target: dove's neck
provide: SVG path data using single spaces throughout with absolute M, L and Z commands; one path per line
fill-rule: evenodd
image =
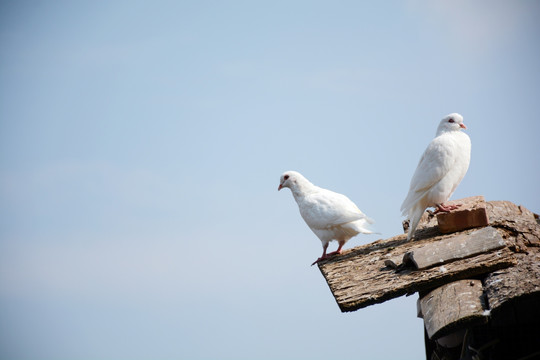
M 307 180 L 302 180 L 304 181 L 298 181 L 296 185 L 291 190 L 294 197 L 297 202 L 302 199 L 307 195 L 316 191 L 317 187 L 311 183 Z
M 450 130 L 441 126 L 437 129 L 436 137 L 438 137 L 442 135 L 449 134 L 459 133 L 462 131 L 460 130 Z

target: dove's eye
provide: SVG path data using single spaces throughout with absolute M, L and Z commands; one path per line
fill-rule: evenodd
M 449 119 L 449 121 L 447 122 L 454 123 L 454 119 Z
M 286 180 L 290 179 L 289 178 L 289 175 L 285 175 L 284 178 Z

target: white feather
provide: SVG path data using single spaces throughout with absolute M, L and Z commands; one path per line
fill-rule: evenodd
M 464 128 L 462 116 L 454 112 L 442 119 L 439 125 L 436 136 L 430 143 L 424 152 L 419 162 L 416 170 L 411 180 L 409 191 L 401 207 L 402 214 L 410 219 L 410 226 L 407 240 L 411 239 L 423 213 L 428 207 L 440 205 L 449 199 L 467 172 L 470 161 L 471 144 L 470 138 L 460 130 Z
M 329 242 L 333 240 L 337 240 L 341 246 L 351 238 L 360 233 L 369 234 L 374 233 L 365 226 L 374 222 L 369 218 L 346 196 L 314 185 L 298 172 L 294 171 L 287 171 L 281 177 L 279 189 L 286 187 L 290 188 L 294 198 L 298 205 L 301 216 L 309 227 L 320 239 L 325 250 L 324 255 Z

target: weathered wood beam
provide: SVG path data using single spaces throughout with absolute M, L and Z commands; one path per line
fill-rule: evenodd
M 491 201 L 486 204 L 491 225 L 506 231 L 511 242 L 510 246 L 517 252 L 526 252 L 528 247 L 540 247 L 540 227 L 534 213 L 522 206 L 506 201 Z
M 366 247 L 358 248 L 332 260 L 319 264 L 319 268 L 326 280 L 342 312 L 352 311 L 397 297 L 418 291 L 427 290 L 450 281 L 465 279 L 514 265 L 515 261 L 512 251 L 506 248 L 482 254 L 466 259 L 458 260 L 451 263 L 420 271 L 406 270 L 398 273 L 392 269 L 384 265 L 384 259 L 391 257 L 400 257 L 417 244 L 406 244 L 398 247 L 383 247 L 377 251 Z M 393 237 L 385 242 L 391 244 L 396 242 Z M 358 251 L 366 252 L 360 257 Z
M 411 261 L 415 268 L 421 270 L 437 265 L 441 265 L 456 260 L 466 258 L 482 253 L 488 252 L 505 246 L 505 241 L 496 229 L 492 227 L 486 227 L 467 234 L 459 234 L 453 237 L 427 244 L 426 245 L 408 253 L 407 259 Z
M 487 321 L 486 312 L 487 308 L 483 299 L 483 290 L 481 280 L 468 279 L 450 283 L 437 288 L 418 300 L 419 316 L 423 318 L 428 337 L 431 339 L 436 339 L 449 334 L 457 330 L 471 326 L 473 324 L 483 323 Z
M 518 262 L 516 266 L 510 269 L 499 270 L 488 275 L 484 282 L 484 286 L 489 305 L 492 311 L 497 311 L 504 304 L 512 300 L 525 296 L 534 296 L 536 299 L 536 308 L 540 310 L 540 251 L 532 252 L 528 254 L 517 254 Z
M 352 311 L 397 297 L 419 291 L 425 292 L 450 282 L 475 277 L 516 265 L 516 252 L 526 252 L 529 246 L 540 246 L 540 227 L 533 213 L 523 207 L 504 201 L 486 202 L 486 207 L 491 224 L 496 230 L 488 229 L 496 239 L 497 247 L 501 244 L 496 232 L 504 239 L 505 244 L 504 248 L 487 250 L 481 253 L 472 252 L 468 258 L 464 258 L 440 265 L 436 265 L 422 270 L 405 269 L 399 272 L 385 265 L 385 261 L 391 260 L 400 264 L 406 252 L 417 253 L 422 247 L 459 236 L 468 236 L 478 230 L 467 230 L 457 234 L 441 235 L 436 225 L 436 218 L 426 213 L 424 217 L 425 222 L 420 225 L 416 233 L 417 240 L 406 243 L 406 235 L 401 235 L 344 251 L 344 253 L 321 262 L 318 265 L 330 288 L 342 312 Z M 472 244 L 464 247 L 476 246 Z

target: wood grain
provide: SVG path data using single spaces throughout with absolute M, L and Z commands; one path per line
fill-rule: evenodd
M 358 254 L 339 261 L 326 262 L 319 265 L 319 269 L 325 278 L 335 298 L 338 305 L 343 312 L 352 311 L 397 297 L 419 291 L 426 290 L 457 280 L 464 279 L 515 265 L 515 259 L 512 251 L 506 248 L 487 253 L 480 254 L 468 259 L 464 259 L 440 266 L 433 267 L 422 271 L 406 270 L 398 273 L 384 265 L 384 259 L 396 252 L 403 252 L 404 248 L 383 248 L 362 255 Z
M 472 254 L 471 257 L 458 259 L 441 265 L 435 265 L 422 270 L 405 269 L 398 272 L 384 264 L 390 260 L 396 263 L 401 263 L 404 255 L 408 252 L 414 253 L 423 247 L 460 236 L 468 236 L 476 230 L 468 230 L 453 234 L 443 235 L 437 230 L 435 217 L 425 213 L 423 228 L 417 232 L 418 240 L 407 242 L 406 235 L 400 235 L 344 251 L 342 255 L 336 256 L 319 263 L 318 266 L 338 304 L 342 312 L 352 311 L 404 295 L 420 292 L 424 293 L 444 284 L 464 279 L 472 278 L 499 270 L 515 266 L 517 262 L 516 254 L 530 254 L 540 249 L 540 228 L 533 213 L 523 207 L 507 201 L 494 201 L 486 203 L 491 229 L 488 228 L 501 244 L 496 232 L 504 239 L 505 246 L 496 250 L 486 248 L 484 252 Z M 494 288 L 493 293 L 500 291 Z
M 460 234 L 440 241 L 432 242 L 411 252 L 409 258 L 417 269 L 422 270 L 437 265 L 441 265 L 459 259 L 465 258 L 504 247 L 505 241 L 496 229 L 492 227 L 487 227 L 465 234 Z
M 436 339 L 440 337 L 451 333 L 457 329 L 469 326 L 473 324 L 483 323 L 487 321 L 485 310 L 487 310 L 483 297 L 482 281 L 473 279 L 468 279 L 450 283 L 437 288 L 418 300 L 418 307 L 423 318 L 428 337 L 431 339 Z

